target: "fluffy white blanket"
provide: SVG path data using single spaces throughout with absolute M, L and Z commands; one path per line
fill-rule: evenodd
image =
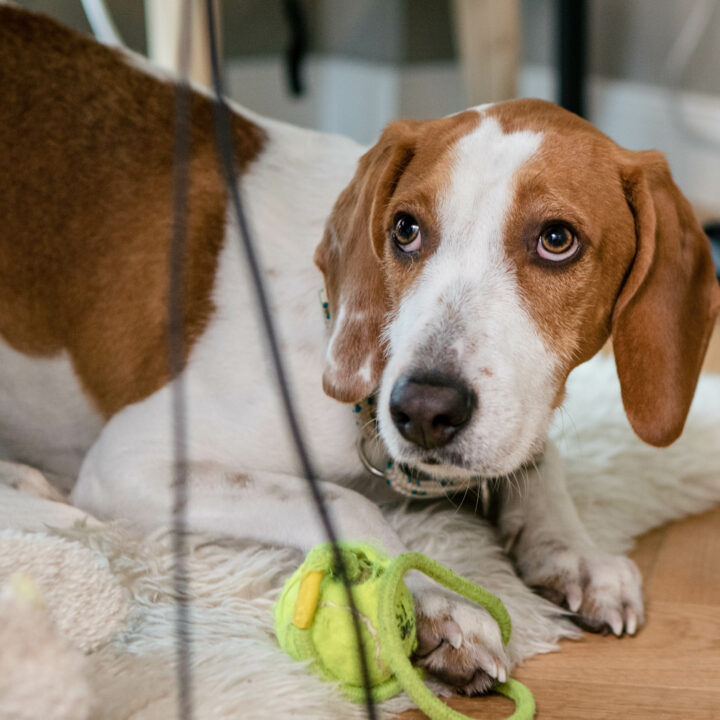
M 569 380 L 567 401 L 552 432 L 566 459 L 570 488 L 590 532 L 601 546 L 612 551 L 627 551 L 636 536 L 664 522 L 707 509 L 720 500 L 720 377 L 703 375 L 683 437 L 669 449 L 657 450 L 644 445 L 634 436 L 624 416 L 613 361 L 600 356 L 575 371 Z M 194 536 L 189 566 L 192 579 L 193 700 L 198 720 L 248 718 L 328 719 L 364 717 L 362 709 L 349 703 L 329 685 L 312 677 L 303 665 L 291 661 L 278 647 L 273 634 L 271 609 L 282 583 L 302 559 L 296 551 Z M 94 697 L 91 717 L 106 720 L 164 720 L 175 716 L 174 632 L 175 614 L 172 591 L 172 551 L 167 533 L 141 539 L 116 525 L 97 525 L 60 530 L 66 541 L 83 545 L 107 559 L 110 572 L 123 589 L 130 607 L 124 628 L 85 658 L 85 673 Z M 535 653 L 552 651 L 560 638 L 577 636 L 577 629 L 559 616 L 556 608 L 530 592 L 517 578 L 489 525 L 445 501 L 422 505 L 395 504 L 385 508 L 388 517 L 411 549 L 426 553 L 490 589 L 503 598 L 513 619 L 512 658 L 519 663 Z M 382 706 L 388 714 L 412 705 L 402 695 Z M 0 511 L 0 528 L 13 522 Z

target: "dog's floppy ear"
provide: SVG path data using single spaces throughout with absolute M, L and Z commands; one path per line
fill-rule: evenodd
M 384 213 L 403 171 L 412 158 L 414 150 L 415 123 L 395 122 L 388 126 L 377 143 L 360 159 L 353 179 L 338 198 L 326 226 L 323 238 L 315 253 L 315 262 L 324 275 L 331 316 L 331 332 L 323 378 L 323 388 L 328 395 L 343 402 L 356 402 L 368 396 L 377 387 L 385 362 L 381 339 L 388 303 L 381 265 L 385 243 Z
M 634 216 L 636 237 L 635 257 L 615 305 L 612 321 L 613 343 L 625 411 L 634 430 L 641 439 L 655 446 L 667 446 L 681 434 L 694 392 L 715 318 L 720 308 L 720 288 L 716 280 L 707 238 L 695 218 L 691 206 L 674 183 L 664 156 L 656 151 L 625 152 L 620 166 L 627 200 Z

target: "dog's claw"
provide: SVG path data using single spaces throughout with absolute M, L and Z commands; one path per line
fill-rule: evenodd
M 566 602 L 571 612 L 577 613 L 581 606 L 583 598 L 582 588 L 577 584 L 569 584 L 565 591 Z
M 640 574 L 633 562 L 627 558 L 595 551 L 584 553 L 567 549 L 553 554 L 533 555 L 533 563 L 519 564 L 519 568 L 525 580 L 538 594 L 573 613 L 573 621 L 584 630 L 606 634 L 610 632 L 618 636 L 635 634 L 643 621 L 643 606 Z
M 625 627 L 627 634 L 632 635 L 636 634 L 638 623 L 637 616 L 635 612 L 632 608 L 628 607 L 625 613 Z
M 459 649 L 462 645 L 463 641 L 463 636 L 461 631 L 459 627 L 454 623 L 450 624 L 451 623 L 447 624 L 450 626 L 447 633 L 447 640 L 451 646 L 455 649 Z
M 623 629 L 624 625 L 622 617 L 618 611 L 610 611 L 608 619 L 608 623 L 614 634 L 619 637 L 623 634 Z

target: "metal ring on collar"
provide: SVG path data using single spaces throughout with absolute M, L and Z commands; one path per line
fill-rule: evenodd
M 384 471 L 372 464 L 372 463 L 368 457 L 365 447 L 365 443 L 368 438 L 364 435 L 362 435 L 358 438 L 357 445 L 357 449 L 360 460 L 366 470 L 376 477 L 385 478 L 386 474 Z

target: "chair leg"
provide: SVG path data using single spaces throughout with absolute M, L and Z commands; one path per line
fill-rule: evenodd
M 179 69 L 179 54 L 184 48 L 179 48 L 183 5 L 182 1 L 169 3 L 165 0 L 145 0 L 146 30 L 148 45 L 148 55 L 153 62 L 175 72 Z M 191 34 L 191 54 L 189 68 L 189 80 L 208 86 L 211 86 L 211 70 L 209 57 L 207 25 L 204 0 L 191 0 L 190 30 Z M 216 6 L 215 17 L 220 21 L 219 3 L 215 0 Z
M 519 0 L 454 0 L 453 6 L 454 24 L 462 66 L 467 100 L 470 105 L 511 99 L 516 96 L 520 37 L 520 15 Z

